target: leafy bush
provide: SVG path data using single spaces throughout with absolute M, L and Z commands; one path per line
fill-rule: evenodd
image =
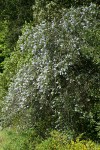
M 100 150 L 100 145 L 98 145 L 93 142 L 89 140 L 88 141 L 84 140 L 80 140 L 78 137 L 74 142 L 73 140 L 69 141 L 68 142 L 67 136 L 56 131 L 57 132 L 52 132 L 51 137 L 46 140 L 45 140 L 41 143 L 38 145 L 37 145 L 35 150 Z
M 60 129 L 62 130 L 70 128 L 75 130 L 76 133 L 81 132 L 88 132 L 89 136 L 93 134 L 97 137 L 97 133 L 95 129 L 98 120 L 96 116 L 98 113 L 97 109 L 96 109 L 99 104 L 99 65 L 100 61 L 98 55 L 99 51 L 98 40 L 99 42 L 99 37 L 98 8 L 92 3 L 89 7 L 71 8 L 67 10 L 64 10 L 62 18 L 57 21 L 53 20 L 50 24 L 50 22 L 43 21 L 41 24 L 34 27 L 30 24 L 24 27 L 22 36 L 19 39 L 18 43 L 18 47 L 23 55 L 27 54 L 27 57 L 20 68 L 15 75 L 12 82 L 9 87 L 7 96 L 5 98 L 5 108 L 3 108 L 4 115 L 5 121 L 8 125 L 15 124 L 19 124 L 23 128 L 27 128 L 32 126 L 44 134 L 44 132 L 50 129 Z

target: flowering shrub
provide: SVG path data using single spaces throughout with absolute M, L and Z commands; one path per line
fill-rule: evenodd
M 65 129 L 69 126 L 72 128 L 78 129 L 77 127 L 80 123 L 80 130 L 85 130 L 85 126 L 83 126 L 84 118 L 86 122 L 93 118 L 92 101 L 99 98 L 98 93 L 98 81 L 99 71 L 98 66 L 99 62 L 98 55 L 98 46 L 97 41 L 99 37 L 98 35 L 99 31 L 97 28 L 98 24 L 98 11 L 95 4 L 91 4 L 89 7 L 71 8 L 68 10 L 63 12 L 64 16 L 57 22 L 53 19 L 51 23 L 44 21 L 39 25 L 35 27 L 29 24 L 24 27 L 22 36 L 20 37 L 17 45 L 23 55 L 27 54 L 28 61 L 23 63 L 23 65 L 14 77 L 13 82 L 10 84 L 7 96 L 5 98 L 5 108 L 2 110 L 9 115 L 5 119 L 9 121 L 9 124 L 14 123 L 16 119 L 23 122 L 23 126 L 33 125 L 38 128 L 42 126 L 44 131 L 50 128 L 61 129 Z

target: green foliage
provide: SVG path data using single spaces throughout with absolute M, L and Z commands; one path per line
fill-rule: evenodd
M 63 1 L 57 0 L 41 0 L 43 1 L 39 0 L 26 0 L 28 1 L 20 0 L 21 1 L 15 0 L 1 0 L 0 3 L 0 22 L 4 21 L 5 20 L 7 21 L 8 31 L 6 35 L 7 49 L 10 49 L 9 55 L 10 54 L 12 50 L 13 51 L 19 36 L 20 34 L 21 36 L 21 29 L 26 20 L 28 22 L 34 20 L 34 24 L 40 23 L 40 21 L 45 19 L 49 21 L 56 16 L 56 18 L 59 18 L 60 15 L 62 10 L 68 8 L 72 7 L 70 6 L 78 7 L 83 5 L 87 5 L 88 6 L 92 2 L 96 3 L 97 5 L 99 4 L 99 0 L 82 0 L 84 1 L 76 0 L 61 0 Z M 33 10 L 32 8 L 33 5 Z
M 51 135 L 51 137 L 43 141 L 43 142 L 36 146 L 36 150 L 100 150 L 100 146 L 95 144 L 95 143 L 89 140 L 88 141 L 84 140 L 80 140 L 78 137 L 74 142 L 73 140 L 69 141 L 68 142 L 67 135 L 62 134 L 56 131 L 57 132 L 52 132 Z
M 68 150 L 100 150 L 100 146 L 88 139 L 90 139 L 96 142 L 100 142 L 100 51 L 100 35 L 99 0 L 51 0 L 26 0 L 28 1 L 20 0 L 0 0 L 0 130 L 3 127 L 10 127 L 0 132 L 0 150 Z M 77 138 L 76 138 L 80 133 L 84 133 Z
M 7 43 L 7 48 L 11 49 L 9 50 L 14 50 L 14 48 L 18 39 L 18 37 L 21 33 L 21 30 L 22 26 L 25 22 L 25 21 L 29 22 L 33 19 L 32 6 L 34 3 L 34 1 L 29 0 L 25 1 L 21 0 L 20 1 L 16 0 L 5 0 L 2 2 L 1 0 L 1 7 L 0 20 L 1 22 L 5 20 L 8 22 L 8 31 L 6 35 L 6 40 L 8 44 Z
M 49 0 L 45 0 L 47 1 L 43 0 L 42 1 L 40 0 L 36 0 L 35 3 L 35 5 L 33 5 L 33 14 L 35 22 L 35 23 L 39 23 L 44 20 L 49 21 L 49 22 L 53 20 L 51 19 L 59 19 L 61 16 L 63 10 L 67 8 L 75 7 L 76 8 L 82 6 L 89 6 L 92 2 L 98 5 L 99 5 L 99 0 L 81 0 L 83 1 L 77 0 L 52 0 L 53 1 Z
M 97 43 L 99 42 L 98 9 L 93 3 L 89 7 L 71 8 L 67 10 L 62 12 L 63 15 L 61 19 L 54 20 L 50 23 L 45 21 L 34 27 L 30 24 L 24 27 L 22 36 L 20 36 L 17 47 L 17 49 L 20 49 L 19 55 L 14 54 L 5 66 L 8 73 L 8 79 L 7 83 L 11 81 L 11 77 L 13 77 L 12 83 L 10 84 L 7 95 L 4 102 L 5 108 L 3 108 L 5 123 L 8 125 L 14 124 L 12 125 L 21 124 L 21 128 L 26 128 L 30 126 L 34 126 L 42 135 L 50 129 L 59 129 L 61 130 L 69 128 L 74 129 L 77 133 L 82 132 L 88 133 L 89 138 L 93 133 L 97 138 L 97 133 L 95 129 L 97 125 L 98 120 L 96 115 L 100 116 L 96 109 L 99 105 L 99 64 L 99 60 L 98 53 L 99 47 Z M 21 54 L 21 59 L 17 58 Z M 18 63 L 22 65 L 18 68 Z M 12 68 L 10 64 L 14 65 Z
M 2 131 L 0 131 L 0 150 L 27 150 L 25 149 L 30 150 L 34 150 L 36 145 L 38 144 L 42 141 L 41 137 L 39 137 L 33 129 L 30 129 L 26 131 L 17 132 L 17 130 L 13 129 L 6 129 Z
M 6 44 L 5 39 L 7 32 L 7 22 L 5 21 L 1 22 L 0 23 L 0 74 L 3 70 L 3 63 L 1 63 L 5 60 L 4 59 L 8 54 L 9 50 L 7 50 L 7 42 Z
M 19 133 L 17 130 L 13 129 L 6 129 L 2 131 L 0 131 L 0 150 L 33 150 L 81 150 L 100 150 L 100 145 L 93 142 L 94 141 L 88 140 L 81 140 L 80 137 L 76 138 L 76 140 L 70 139 L 69 140 L 69 135 L 67 134 L 56 131 L 56 130 L 51 132 L 49 136 L 45 139 L 43 139 L 39 136 L 37 134 L 34 129 L 29 129 L 25 131 Z

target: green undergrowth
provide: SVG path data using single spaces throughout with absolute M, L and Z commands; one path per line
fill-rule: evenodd
M 41 140 L 41 137 L 38 136 L 35 132 L 36 131 L 31 130 L 31 129 L 27 131 L 21 132 L 23 131 L 17 132 L 17 130 L 7 129 L 6 130 L 0 131 L 0 150 L 34 150 L 36 145 L 37 145 L 37 143 L 39 144 Z
M 88 140 L 80 140 L 81 136 L 76 138 L 75 140 L 69 140 L 67 135 L 60 133 L 56 131 L 54 131 L 51 133 L 51 137 L 50 137 L 42 142 L 42 143 L 37 146 L 36 145 L 36 150 L 100 150 L 100 145 L 96 143 L 92 142 L 94 141 Z
M 33 129 L 31 131 L 31 129 L 27 131 L 22 132 L 17 132 L 16 130 L 6 129 L 7 130 L 0 131 L 0 150 L 100 150 L 100 145 L 97 143 L 92 142 L 94 141 L 88 140 L 84 140 L 79 137 L 78 137 L 75 139 L 74 140 L 69 138 L 69 135 L 61 133 L 61 132 L 56 131 L 52 131 L 48 137 L 44 139 L 38 135 L 37 134 Z

